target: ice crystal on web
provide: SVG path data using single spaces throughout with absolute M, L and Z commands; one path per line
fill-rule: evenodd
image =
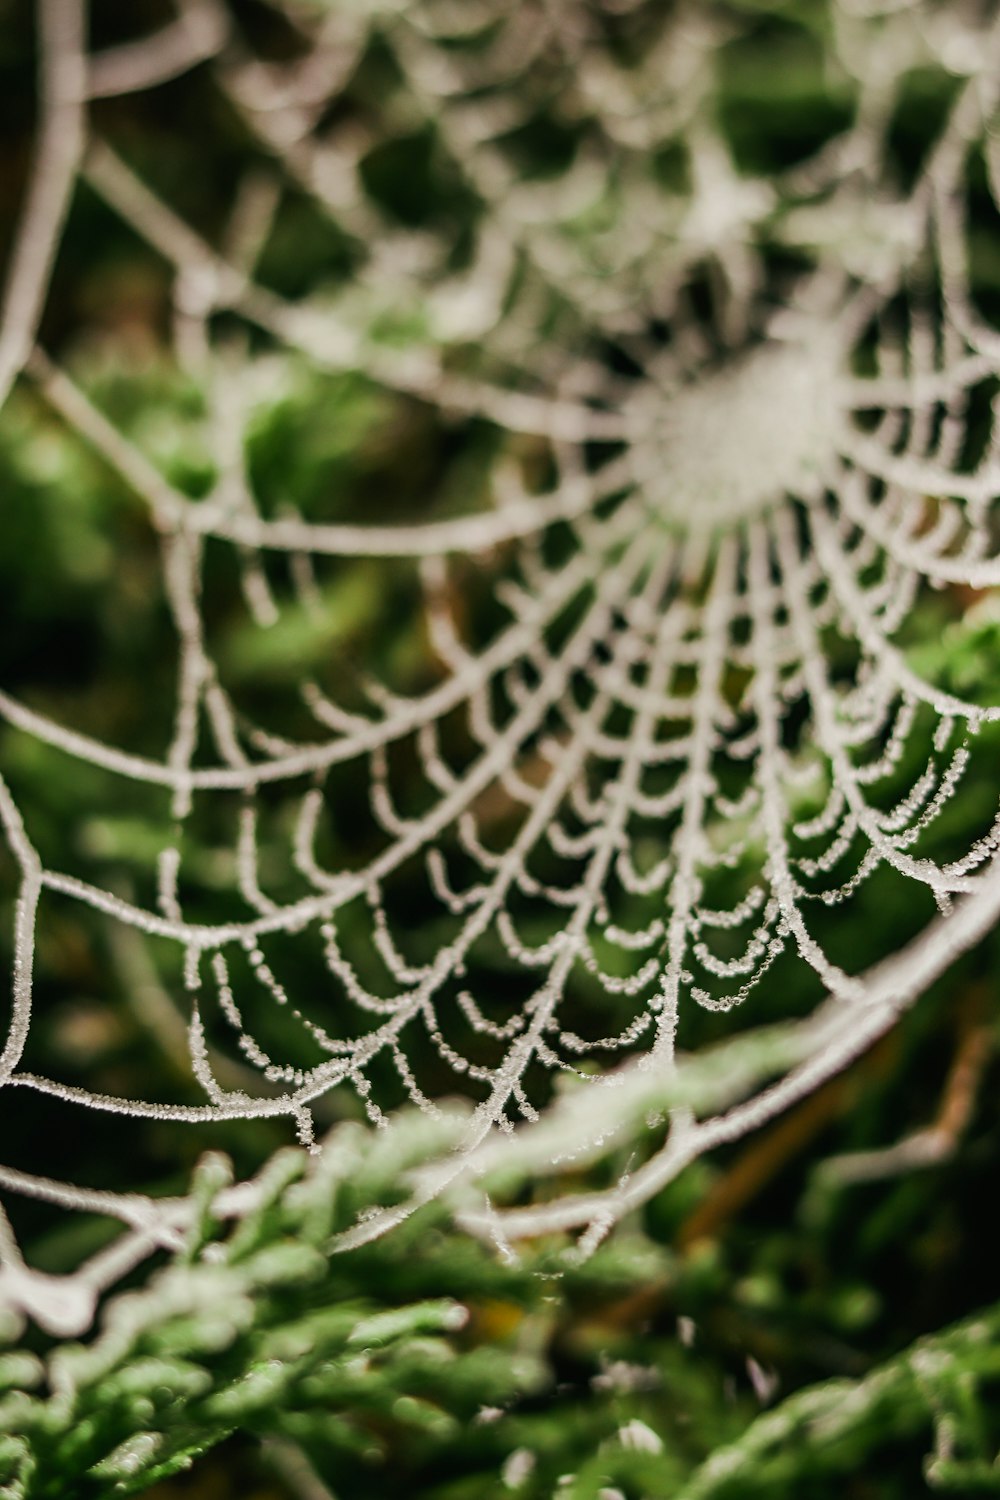
M 951 629 L 999 583 L 997 405 L 1000 344 L 984 261 L 1000 198 L 1000 35 L 991 6 L 840 0 L 798 8 L 565 0 L 273 5 L 253 23 L 218 0 L 183 0 L 161 29 L 137 36 L 84 0 L 39 0 L 37 126 L 6 271 L 0 361 L 9 445 L 25 474 L 72 512 L 78 482 L 102 496 L 96 597 L 107 621 L 142 620 L 120 741 L 82 725 L 58 710 L 26 647 L 0 700 L 4 729 L 0 813 L 16 879 L 12 1016 L 0 1063 L 5 1102 L 29 1091 L 56 1109 L 191 1125 L 285 1116 L 309 1143 L 314 1113 L 350 1091 L 376 1125 L 407 1099 L 432 1112 L 458 1093 L 474 1103 L 461 1149 L 440 1180 L 497 1155 L 496 1133 L 545 1118 L 557 1074 L 582 1084 L 576 1124 L 597 1130 L 619 1084 L 655 1092 L 732 1027 L 800 1018 L 786 1071 L 761 1092 L 724 1079 L 716 1109 L 675 1111 L 667 1142 L 608 1195 L 514 1215 L 510 1230 L 582 1224 L 592 1237 L 702 1150 L 745 1131 L 843 1065 L 991 923 L 1000 905 L 996 802 L 954 819 L 970 765 L 988 786 L 998 707 L 966 697 L 919 633 L 921 618 Z M 59 1077 L 34 1063 L 33 953 L 70 911 L 106 950 L 135 1015 L 185 1073 L 174 1098 L 124 1096 L 74 1063 Z M 119 1217 L 127 1228 L 72 1284 L 94 1294 L 183 1223 L 186 1206 L 64 1184 L 13 1159 L 0 1170 L 3 1191 Z M 82 1321 L 84 1298 L 53 1314 L 53 1283 L 26 1270 L 6 1228 L 0 1287 L 55 1326 Z M 780 89 L 783 57 L 811 76 L 820 106 L 800 123 Z M 879 946 L 881 908 L 906 906 L 912 941 L 897 954 Z M 870 951 L 844 951 L 844 904 L 868 902 Z M 46 808 L 43 771 L 69 761 L 75 800 Z M 172 681 L 150 654 L 163 615 L 172 628 Z

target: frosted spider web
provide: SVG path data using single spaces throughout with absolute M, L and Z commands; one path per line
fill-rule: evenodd
M 627 1184 L 510 1215 L 506 1233 L 608 1224 L 712 1144 L 737 1138 L 830 1076 L 878 1035 L 1000 913 L 995 779 L 997 706 L 964 697 L 913 634 L 916 605 L 937 590 L 940 622 L 988 618 L 1000 571 L 997 525 L 1000 344 L 979 264 L 1000 203 L 1000 33 L 993 6 L 843 0 L 800 8 L 564 0 L 272 5 L 270 31 L 218 0 L 188 0 L 148 35 L 117 35 L 98 2 L 40 0 L 38 125 L 7 267 L 0 346 L 0 391 L 17 432 L 32 419 L 90 461 L 128 510 L 109 535 L 117 566 L 155 546 L 177 653 L 171 717 L 157 746 L 100 739 L 47 711 L 43 694 L 0 692 L 9 780 L 0 781 L 0 816 L 17 876 L 12 1007 L 0 1083 L 99 1113 L 188 1125 L 284 1116 L 310 1144 L 315 1110 L 350 1091 L 375 1125 L 408 1100 L 431 1112 L 456 1093 L 474 1101 L 461 1150 L 439 1179 L 491 1160 L 517 1121 L 544 1133 L 554 1074 L 587 1085 L 571 1118 L 582 1135 L 612 1116 L 611 1082 L 654 1091 L 733 1025 L 799 1019 L 786 1073 L 762 1089 L 721 1082 L 718 1111 L 682 1111 Z M 152 1028 L 181 1039 L 193 1085 L 174 1103 L 43 1075 L 30 1066 L 35 939 L 68 903 L 99 923 L 136 993 L 171 996 Z M 28 1270 L 3 1219 L 0 1290 L 54 1328 L 82 1327 L 97 1294 L 184 1225 L 186 1202 L 99 1191 L 10 1165 L 0 1168 L 2 1191 L 121 1219 L 124 1233 L 63 1285 Z M 787 118 L 766 172 L 742 149 L 733 70 L 770 47 L 775 19 L 829 88 L 827 125 L 801 141 Z M 114 224 L 121 245 L 163 285 L 163 326 L 101 334 L 101 306 L 68 336 L 48 310 L 94 225 Z M 140 809 L 157 849 L 147 871 L 123 870 L 85 838 L 65 838 L 65 862 L 41 852 L 45 811 L 16 792 L 25 746 L 79 769 L 79 806 L 53 814 L 61 828 L 93 826 L 92 800 Z M 214 143 L 179 116 L 171 171 L 133 139 L 128 101 L 191 85 L 242 144 L 209 215 L 191 186 Z M 255 459 L 255 436 L 297 405 L 326 419 L 330 481 L 305 498 Z M 150 339 L 192 404 L 114 401 L 114 367 L 141 388 Z M 289 224 L 329 235 L 305 285 L 283 286 L 275 258 Z M 882 904 L 909 912 L 912 940 L 896 954 L 878 948 Z M 868 901 L 871 952 L 844 952 L 845 910 Z M 333 438 L 351 423 L 350 397 L 374 411 L 346 462 Z M 155 664 L 138 662 L 135 689 L 161 726 Z M 344 648 L 314 646 L 352 608 L 364 618 Z M 294 427 L 283 454 L 289 473 L 316 429 Z M 193 485 L 175 456 L 188 443 L 209 478 Z M 955 820 L 972 767 L 980 805 Z M 384 184 L 394 148 L 409 194 Z

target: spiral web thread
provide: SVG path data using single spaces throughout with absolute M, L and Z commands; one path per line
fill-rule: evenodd
M 993 233 L 1000 194 L 1000 30 L 992 7 L 849 0 L 805 9 L 845 109 L 824 140 L 767 178 L 739 166 L 720 109 L 720 64 L 772 9 L 562 0 L 283 5 L 282 59 L 266 56 L 220 0 L 184 0 L 159 31 L 90 52 L 83 0 L 40 0 L 40 107 L 31 172 L 8 265 L 0 343 L 0 396 L 26 390 L 146 508 L 178 651 L 172 737 L 158 759 L 93 739 L 0 692 L 8 742 L 25 735 L 141 791 L 174 819 L 147 902 L 50 866 L 35 851 L 30 813 L 0 781 L 0 818 L 19 875 L 12 1010 L 0 1081 L 88 1108 L 183 1122 L 286 1115 L 309 1144 L 313 1107 L 338 1086 L 352 1087 L 375 1124 L 407 1097 L 429 1112 L 455 1092 L 474 1096 L 462 1148 L 420 1191 L 490 1168 L 516 1120 L 539 1122 L 507 1143 L 545 1166 L 591 1146 L 630 1093 L 655 1098 L 686 1073 L 685 1018 L 744 1007 L 788 985 L 799 1021 L 776 1083 L 719 1074 L 716 1109 L 673 1111 L 666 1143 L 612 1190 L 487 1218 L 498 1235 L 581 1226 L 591 1240 L 705 1149 L 738 1136 L 810 1090 L 868 1044 L 1000 911 L 995 808 L 960 848 L 938 823 L 1000 714 L 921 675 L 905 645 L 914 605 L 930 588 L 982 612 L 1000 578 L 997 523 L 999 337 L 977 291 L 970 224 Z M 174 362 L 203 390 L 214 483 L 192 500 L 37 332 L 74 201 L 87 192 L 167 269 Z M 162 939 L 183 955 L 186 1048 L 203 1103 L 113 1098 L 28 1071 L 35 931 L 53 901 L 80 903 L 139 941 Z M 475 456 L 462 505 L 429 494 L 420 514 L 345 516 L 334 492 L 314 517 L 256 491 L 245 439 L 259 405 L 305 370 L 320 389 L 352 372 Z M 365 670 L 339 700 L 337 679 L 296 683 L 313 730 L 299 739 L 251 719 L 214 658 L 204 585 L 206 559 L 223 549 L 237 561 L 244 609 L 261 634 L 321 607 L 362 559 L 425 645 L 433 679 L 405 692 Z M 102 127 L 101 105 L 187 77 L 207 78 L 251 143 L 217 237 L 192 224 Z M 83 1327 L 97 1294 L 185 1226 L 188 1202 L 93 1192 L 2 1166 L 0 1188 L 122 1220 L 122 1236 L 61 1285 L 28 1269 L 7 1226 L 0 1237 L 0 1291 L 53 1327 Z M 351 246 L 352 269 L 291 297 L 258 271 L 293 193 Z M 879 878 L 906 884 L 923 926 L 910 945 L 857 972 L 837 944 L 837 914 Z M 465 196 L 450 220 L 430 193 L 422 221 L 402 225 L 370 185 L 376 147 L 432 131 L 435 170 Z M 223 807 L 231 850 L 231 916 L 207 919 L 185 887 L 185 862 L 206 804 Z M 909 174 L 891 155 L 901 101 L 921 69 L 943 79 L 941 121 Z M 316 1061 L 285 1061 L 265 1047 L 250 1018 L 264 1006 L 292 1012 Z M 558 119 L 569 145 L 543 176 L 524 169 L 517 142 L 538 119 Z M 260 822 L 277 803 L 289 810 L 283 872 L 261 869 Z M 326 858 L 328 823 L 367 786 L 364 832 Z M 309 995 L 291 992 L 281 973 L 286 934 L 317 963 Z M 590 1081 L 549 1107 L 552 1071 Z M 373 56 L 392 81 L 378 100 L 362 90 Z M 405 341 L 373 331 L 399 317 L 414 323 Z M 504 985 L 481 979 L 499 952 Z

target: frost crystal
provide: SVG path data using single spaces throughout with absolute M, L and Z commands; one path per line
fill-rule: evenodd
M 1000 707 L 964 697 L 919 631 L 914 605 L 939 589 L 938 627 L 954 630 L 1000 580 L 996 301 L 982 257 L 1000 201 L 1000 29 L 989 5 L 816 0 L 801 27 L 774 6 L 584 0 L 377 0 L 329 5 L 271 0 L 277 50 L 217 0 L 177 0 L 176 16 L 154 35 L 108 40 L 81 0 L 38 0 L 40 103 L 33 162 L 8 263 L 0 340 L 0 394 L 29 468 L 59 476 L 65 446 L 128 503 L 128 520 L 105 538 L 122 562 L 154 540 L 177 653 L 172 725 L 112 745 L 50 712 L 43 694 L 4 692 L 0 818 L 17 874 L 12 1008 L 0 1082 L 94 1110 L 182 1123 L 281 1116 L 310 1144 L 313 1108 L 336 1088 L 352 1089 L 375 1124 L 407 1098 L 431 1113 L 456 1092 L 476 1101 L 463 1146 L 441 1180 L 483 1162 L 517 1119 L 545 1132 L 554 1072 L 585 1082 L 586 1105 L 551 1127 L 550 1163 L 614 1135 L 621 1099 L 642 1098 L 647 1114 L 725 1027 L 800 1017 L 776 1079 L 722 1070 L 713 1104 L 674 1110 L 668 1140 L 611 1193 L 510 1215 L 505 1234 L 581 1224 L 597 1235 L 704 1149 L 742 1134 L 846 1064 L 1000 913 L 997 807 L 942 819 L 972 766 L 989 785 Z M 35 935 L 66 907 L 85 910 L 106 936 L 134 1010 L 168 1050 L 184 1052 L 202 1100 L 126 1099 L 31 1066 Z M 96 210 L 162 286 L 170 360 L 145 331 L 48 339 L 44 318 L 62 246 L 83 243 Z M 62 1319 L 82 1326 L 98 1292 L 183 1229 L 195 1207 L 72 1187 L 11 1165 L 0 1168 L 2 1190 L 122 1219 L 123 1237 L 81 1270 Z M 760 104 L 762 143 L 745 142 L 729 104 L 735 69 L 780 43 L 829 78 L 825 133 L 799 141 Z M 132 143 L 129 99 L 189 87 L 240 123 L 238 179 L 226 157 L 211 204 L 195 187 L 214 143 L 172 131 L 167 172 Z M 43 851 L 45 812 L 18 789 L 25 743 L 84 768 L 64 862 Z M 42 1295 L 2 1220 L 0 1290 L 31 1311 Z M 156 847 L 144 870 L 115 865 L 117 797 Z M 878 948 L 882 902 L 910 909 L 912 942 L 897 954 Z M 845 952 L 839 908 L 867 901 L 871 951 Z M 288 236 L 315 237 L 307 285 L 283 281 Z M 262 463 L 260 433 L 284 434 L 284 463 Z M 325 481 L 295 488 L 310 443 Z M 134 372 L 134 399 L 115 398 L 114 362 Z M 395 151 L 412 191 L 393 186 L 380 164 Z M 300 1043 L 281 1055 L 291 1017 Z

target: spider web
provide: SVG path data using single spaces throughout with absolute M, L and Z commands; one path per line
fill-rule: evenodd
M 1000 35 L 993 7 L 842 1 L 778 18 L 779 7 L 476 0 L 260 8 L 187 0 L 149 35 L 125 34 L 113 11 L 71 0 L 40 0 L 37 23 L 40 88 L 33 156 L 8 261 L 0 345 L 0 388 L 14 434 L 41 422 L 121 500 L 109 538 L 121 558 L 158 556 L 157 600 L 173 625 L 176 670 L 169 724 L 163 721 L 157 664 L 137 659 L 135 742 L 110 744 L 47 711 L 43 694 L 0 692 L 13 768 L 0 786 L 0 816 L 18 877 L 12 1010 L 0 1082 L 104 1113 L 191 1123 L 288 1116 L 307 1144 L 326 1096 L 351 1089 L 376 1125 L 407 1098 L 430 1112 L 455 1092 L 474 1100 L 462 1157 L 545 1111 L 556 1074 L 600 1084 L 623 1055 L 659 1078 L 736 1022 L 803 1017 L 803 1052 L 783 1082 L 722 1115 L 680 1121 L 650 1169 L 601 1205 L 613 1218 L 715 1141 L 734 1138 L 841 1066 L 995 919 L 1000 818 L 994 801 L 953 817 L 962 780 L 993 786 L 998 707 L 967 698 L 920 635 L 915 606 L 937 590 L 936 625 L 990 619 L 989 591 L 1000 582 L 996 395 L 1000 348 L 982 255 L 1000 200 Z M 184 1054 L 201 1099 L 126 1098 L 30 1067 L 35 936 L 66 902 L 97 914 L 135 992 L 172 996 L 149 1024 Z M 84 828 L 109 797 L 145 820 L 156 855 L 138 872 L 72 839 L 60 861 L 44 852 L 45 814 L 17 793 L 18 746 L 28 741 L 79 768 L 80 805 L 59 815 Z M 173 1231 L 182 1208 L 90 1191 L 4 1166 L 5 1190 L 123 1218 L 129 1233 L 79 1274 L 93 1295 Z M 803 139 L 757 98 L 758 142 L 737 108 L 743 68 L 778 45 L 822 75 L 829 108 Z M 56 315 L 97 224 L 122 248 L 96 313 L 65 334 Z M 77 1302 L 54 1314 L 5 1228 L 0 1286 L 39 1316 L 83 1322 Z M 121 305 L 126 263 L 161 289 L 140 326 L 101 332 L 102 307 Z M 914 942 L 896 957 L 879 948 L 879 912 L 905 908 Z M 844 951 L 848 903 L 868 903 L 871 952 Z M 296 493 L 299 449 L 314 444 L 329 478 Z M 261 462 L 259 433 L 285 433 L 280 464 Z M 141 135 L 152 120 L 170 146 L 164 169 Z M 281 268 L 296 249 L 309 272 L 293 286 Z M 591 1223 L 594 1203 L 558 1220 Z

